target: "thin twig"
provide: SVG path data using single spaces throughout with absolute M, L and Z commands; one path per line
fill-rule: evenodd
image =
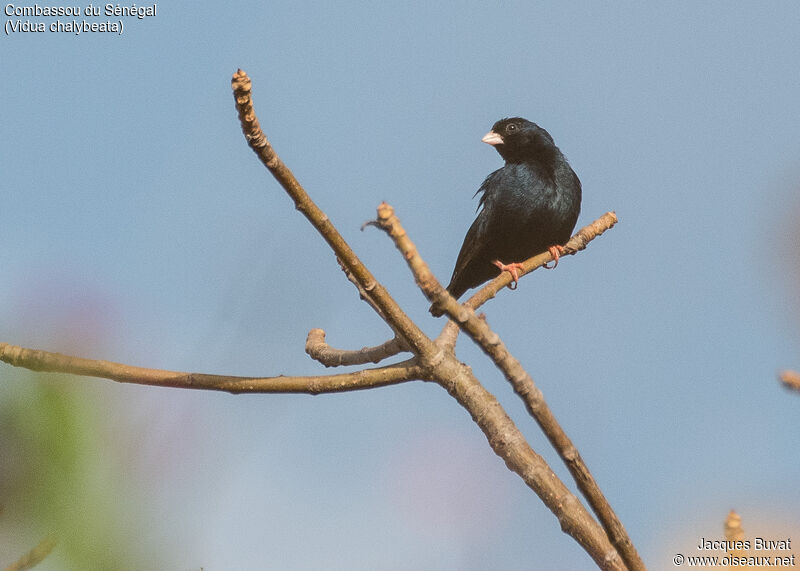
M 731 541 L 743 541 L 745 537 L 744 531 L 742 525 L 742 520 L 740 515 L 732 508 L 726 517 L 724 524 L 724 531 L 725 539 Z
M 787 389 L 795 391 L 800 392 L 800 373 L 790 370 L 786 370 L 779 373 L 779 378 L 784 385 Z
M 4 571 L 22 571 L 30 569 L 34 567 L 44 560 L 52 551 L 55 547 L 57 543 L 55 539 L 48 536 L 43 539 L 40 543 L 15 562 L 6 567 Z
M 619 221 L 614 212 L 607 212 L 591 223 L 580 229 L 564 246 L 564 251 L 562 258 L 570 255 L 574 255 L 587 247 L 588 243 L 611 228 Z M 488 283 L 466 301 L 465 305 L 475 310 L 492 298 L 502 289 L 511 283 L 512 279 L 510 272 L 501 272 L 499 276 Z M 522 263 L 522 269 L 519 273 L 520 278 L 554 260 L 549 250 L 528 259 Z
M 305 351 L 310 357 L 327 367 L 358 365 L 369 363 L 378 363 L 407 349 L 398 337 L 393 338 L 382 344 L 374 347 L 364 347 L 360 350 L 352 351 L 337 349 L 332 347 L 325 342 L 325 331 L 317 328 L 310 331 L 307 337 Z
M 541 392 L 517 359 L 513 357 L 497 334 L 491 330 L 485 320 L 479 318 L 468 304 L 462 305 L 442 287 L 422 258 L 400 223 L 391 206 L 383 202 L 378 209 L 378 223 L 391 237 L 414 275 L 415 280 L 428 299 L 441 308 L 458 324 L 495 363 L 523 401 L 567 466 L 581 491 L 602 523 L 612 543 L 617 549 L 630 570 L 646 569 L 627 533 L 586 466 L 578 451 L 554 417 Z M 583 249 L 590 240 L 600 233 L 588 231 L 582 235 L 579 231 L 580 242 L 578 250 Z M 527 261 L 524 271 L 530 271 L 537 259 Z M 605 227 L 600 222 L 596 228 Z
M 596 220 L 580 229 L 566 244 L 562 256 L 573 255 L 586 248 L 589 242 L 614 226 L 618 221 L 616 214 L 612 212 L 608 212 Z M 468 299 L 463 305 L 475 310 L 494 297 L 498 292 L 511 283 L 512 279 L 510 272 L 501 272 L 497 277 L 487 283 Z M 519 273 L 519 278 L 553 261 L 552 254 L 546 251 L 522 262 L 522 269 Z M 449 320 L 436 341 L 443 347 L 450 348 L 454 346 L 459 331 L 458 324 Z

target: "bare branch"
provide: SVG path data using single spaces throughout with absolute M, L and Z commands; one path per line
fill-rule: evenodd
M 342 264 L 374 302 L 388 323 L 418 356 L 424 361 L 432 360 L 440 350 L 405 313 L 355 254 L 324 212 L 316 205 L 288 168 L 274 151 L 261 128 L 253 107 L 251 92 L 251 80 L 244 71 L 238 70 L 232 77 L 232 87 L 243 132 L 249 145 L 295 203 L 295 207 L 304 215 L 330 246 Z
M 800 392 L 800 373 L 790 370 L 786 370 L 779 373 L 779 378 L 786 388 L 791 390 Z
M 33 568 L 46 558 L 52 551 L 55 547 L 57 543 L 55 539 L 51 537 L 46 537 L 36 546 L 18 560 L 7 567 L 4 571 L 21 571 Z
M 535 453 L 493 396 L 481 386 L 465 365 L 461 364 L 451 355 L 443 356 L 435 368 L 436 379 L 429 377 L 429 369 L 417 366 L 414 359 L 396 365 L 346 374 L 315 377 L 287 377 L 253 378 L 176 372 L 141 368 L 105 361 L 84 359 L 0 343 L 0 361 L 37 371 L 66 373 L 106 378 L 120 382 L 169 387 L 227 391 L 232 393 L 259 392 L 277 393 L 288 392 L 313 394 L 364 389 L 413 380 L 435 380 L 447 389 L 470 413 L 485 434 L 493 450 L 538 494 L 559 520 L 563 531 L 573 537 L 603 569 L 623 569 L 616 553 L 602 530 L 583 506 L 555 475 L 543 459 Z
M 566 244 L 562 256 L 573 255 L 587 247 L 589 242 L 614 226 L 618 221 L 615 212 L 608 212 L 593 222 L 579 230 Z M 487 283 L 468 299 L 463 305 L 475 310 L 491 299 L 502 289 L 512 282 L 510 272 L 501 272 L 499 276 Z M 522 263 L 523 268 L 519 273 L 520 278 L 554 260 L 550 252 L 546 251 L 530 258 Z M 457 324 L 449 320 L 436 341 L 443 347 L 452 348 L 455 344 L 459 329 Z
M 562 258 L 569 255 L 573 255 L 585 249 L 589 242 L 611 228 L 619 221 L 614 212 L 608 212 L 588 225 L 580 229 L 564 246 L 564 251 Z M 495 296 L 499 291 L 510 283 L 512 279 L 509 272 L 502 272 L 499 276 L 487 284 L 466 301 L 465 306 L 476 309 Z M 520 278 L 554 260 L 551 253 L 547 251 L 530 258 L 522 263 L 523 267 L 519 274 Z
M 732 509 L 726 517 L 724 525 L 724 532 L 726 540 L 733 541 L 741 541 L 745 539 L 745 535 L 742 526 L 742 520 L 740 515 Z
M 321 329 L 312 329 L 308 335 L 305 348 L 306 353 L 313 359 L 328 367 L 366 364 L 367 363 L 377 363 L 407 349 L 400 339 L 396 337 L 391 339 L 380 345 L 373 347 L 365 347 L 356 351 L 350 351 L 333 348 L 325 342 L 325 332 Z
M 556 420 L 539 389 L 518 360 L 511 355 L 498 335 L 490 329 L 485 320 L 478 318 L 469 304 L 461 305 L 437 280 L 402 227 L 391 206 L 383 202 L 378 209 L 378 225 L 390 235 L 412 271 L 416 282 L 428 298 L 444 310 L 481 348 L 495 363 L 523 401 L 567 466 L 581 491 L 599 518 L 612 542 L 631 570 L 645 569 L 644 565 L 628 535 L 585 464 L 576 448 Z M 574 253 L 585 247 L 592 232 L 582 230 L 568 244 Z M 542 256 L 537 256 L 525 262 L 524 272 L 530 272 L 536 264 L 549 261 Z M 510 276 L 503 275 L 493 281 L 510 282 Z M 602 217 L 597 227 L 603 227 Z M 611 216 L 616 223 L 616 216 L 609 212 Z
M 467 366 L 449 356 L 435 369 L 436 379 L 469 413 L 484 433 L 494 452 L 503 459 L 509 469 L 518 474 L 559 520 L 562 530 L 576 540 L 588 552 L 600 569 L 613 570 L 624 570 L 625 566 L 603 530 L 575 495 L 570 492 L 541 456 L 536 453 L 493 395 L 482 386 Z
M 422 379 L 421 370 L 412 360 L 390 366 L 335 375 L 309 376 L 246 377 L 179 372 L 137 367 L 108 361 L 87 359 L 0 343 L 0 360 L 14 366 L 45 372 L 57 372 L 110 379 L 119 382 L 154 386 L 223 391 L 233 393 L 299 393 L 314 394 L 360 390 Z

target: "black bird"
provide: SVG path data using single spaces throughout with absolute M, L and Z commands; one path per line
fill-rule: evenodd
M 505 165 L 488 176 L 475 195 L 482 193 L 479 202 L 480 211 L 465 237 L 447 290 L 458 299 L 466 290 L 477 286 L 497 276 L 501 271 L 510 271 L 516 287 L 520 262 L 547 249 L 553 254 L 555 265 L 575 226 L 580 211 L 581 183 L 548 132 L 534 123 L 522 118 L 516 117 L 498 120 L 482 141 L 495 147 L 505 161 Z M 431 308 L 433 315 L 442 315 Z

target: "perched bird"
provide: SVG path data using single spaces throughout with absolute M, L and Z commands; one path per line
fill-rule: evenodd
M 570 237 L 579 215 L 581 198 L 581 183 L 548 132 L 534 123 L 522 118 L 516 117 L 498 120 L 482 141 L 493 146 L 506 162 L 504 166 L 488 175 L 475 195 L 482 193 L 478 203 L 480 211 L 465 237 L 447 290 L 458 299 L 466 290 L 477 286 L 497 276 L 503 271 L 510 271 L 515 288 L 521 261 L 549 249 L 556 265 L 564 244 Z M 431 312 L 438 316 L 442 314 L 431 307 Z

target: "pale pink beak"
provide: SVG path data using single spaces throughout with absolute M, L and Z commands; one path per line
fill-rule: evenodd
M 493 146 L 499 145 L 504 143 L 502 136 L 501 136 L 493 131 L 491 131 L 482 138 L 482 142 L 486 143 Z

